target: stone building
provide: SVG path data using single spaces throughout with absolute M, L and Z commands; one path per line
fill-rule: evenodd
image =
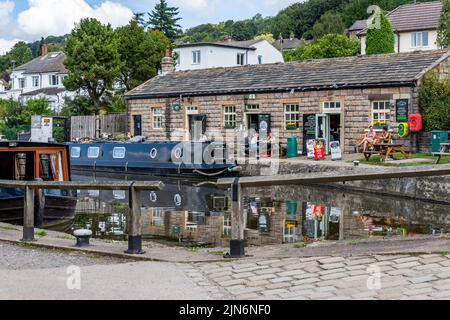
M 271 129 L 278 132 L 281 145 L 286 147 L 287 137 L 295 136 L 304 148 L 308 139 L 323 139 L 327 142 L 339 141 L 345 154 L 354 152 L 355 141 L 363 136 L 369 123 L 380 129 L 385 126 L 396 132 L 399 122 L 405 122 L 408 114 L 419 113 L 418 96 L 421 80 L 428 71 L 436 72 L 443 78 L 450 74 L 450 50 L 436 50 L 406 53 L 314 60 L 286 63 L 188 71 L 172 72 L 156 77 L 127 93 L 127 108 L 130 131 L 134 135 L 143 135 L 154 140 L 188 140 L 195 136 L 193 122 L 203 121 L 206 131 L 217 128 L 223 132 L 258 128 L 262 121 L 268 122 Z M 416 138 L 410 135 L 405 142 L 408 146 L 415 144 Z M 180 137 L 179 130 L 185 133 Z

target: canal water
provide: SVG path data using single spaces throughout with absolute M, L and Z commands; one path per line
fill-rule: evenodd
M 390 237 L 394 236 L 409 237 L 417 235 L 437 235 L 450 232 L 450 206 L 446 205 L 402 198 L 344 191 L 335 188 L 325 187 L 286 186 L 280 187 L 249 188 L 244 190 L 245 228 L 245 239 L 249 245 L 267 245 L 328 240 L 356 240 L 371 237 Z M 170 179 L 164 181 L 165 189 L 157 192 L 142 192 L 142 230 L 145 238 L 162 240 L 184 245 L 208 245 L 226 247 L 231 239 L 231 204 L 227 192 L 219 189 L 209 182 Z M 75 218 L 72 222 L 70 229 L 88 228 L 92 230 L 95 237 L 105 239 L 126 240 L 128 208 L 129 201 L 127 191 L 93 191 L 79 191 Z M 90 180 L 92 179 L 75 175 L 74 180 Z

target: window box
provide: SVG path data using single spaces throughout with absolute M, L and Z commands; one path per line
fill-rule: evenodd
M 298 128 L 296 124 L 289 124 L 286 126 L 286 130 L 298 130 Z
M 236 126 L 230 125 L 225 125 L 224 128 L 227 129 L 236 129 Z

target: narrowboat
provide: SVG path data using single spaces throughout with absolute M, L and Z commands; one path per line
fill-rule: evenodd
M 240 169 L 234 162 L 229 163 L 225 144 L 221 143 L 191 142 L 143 142 L 139 143 L 133 142 L 95 142 L 93 143 L 70 143 L 71 171 L 77 174 L 89 174 L 93 173 L 97 176 L 105 175 L 110 176 L 116 174 L 191 177 L 213 177 L 229 175 L 235 175 Z
M 47 181 L 71 181 L 69 151 L 68 146 L 44 143 L 6 141 L 1 141 L 0 147 L 0 180 L 29 181 L 40 180 Z M 77 198 L 76 197 L 76 191 L 60 190 L 37 190 L 35 193 L 35 225 L 39 227 L 46 227 L 57 226 L 68 223 L 74 218 Z M 24 199 L 24 190 L 19 188 L 0 188 L 0 221 L 8 223 L 23 223 Z

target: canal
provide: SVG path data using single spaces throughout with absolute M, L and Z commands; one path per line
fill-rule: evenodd
M 278 186 L 277 187 L 249 188 L 243 190 L 245 237 L 247 244 L 256 246 L 329 240 L 356 240 L 371 237 L 412 237 L 416 235 L 437 235 L 450 232 L 450 205 L 364 193 L 343 191 L 332 187 Z M 163 180 L 165 187 L 161 192 L 142 192 L 142 230 L 144 238 L 161 240 L 170 243 L 188 246 L 207 245 L 222 247 L 227 247 L 231 238 L 231 204 L 227 192 L 216 187 L 211 182 L 173 179 Z M 95 238 L 114 240 L 126 240 L 128 208 L 128 193 L 124 191 L 79 191 L 75 218 L 66 226 L 67 232 L 81 228 L 92 229 Z M 74 180 L 92 180 L 92 177 L 74 176 Z M 109 178 L 98 178 L 98 180 L 112 180 Z M 139 177 L 127 177 L 133 181 Z M 116 177 L 120 180 L 126 177 Z

